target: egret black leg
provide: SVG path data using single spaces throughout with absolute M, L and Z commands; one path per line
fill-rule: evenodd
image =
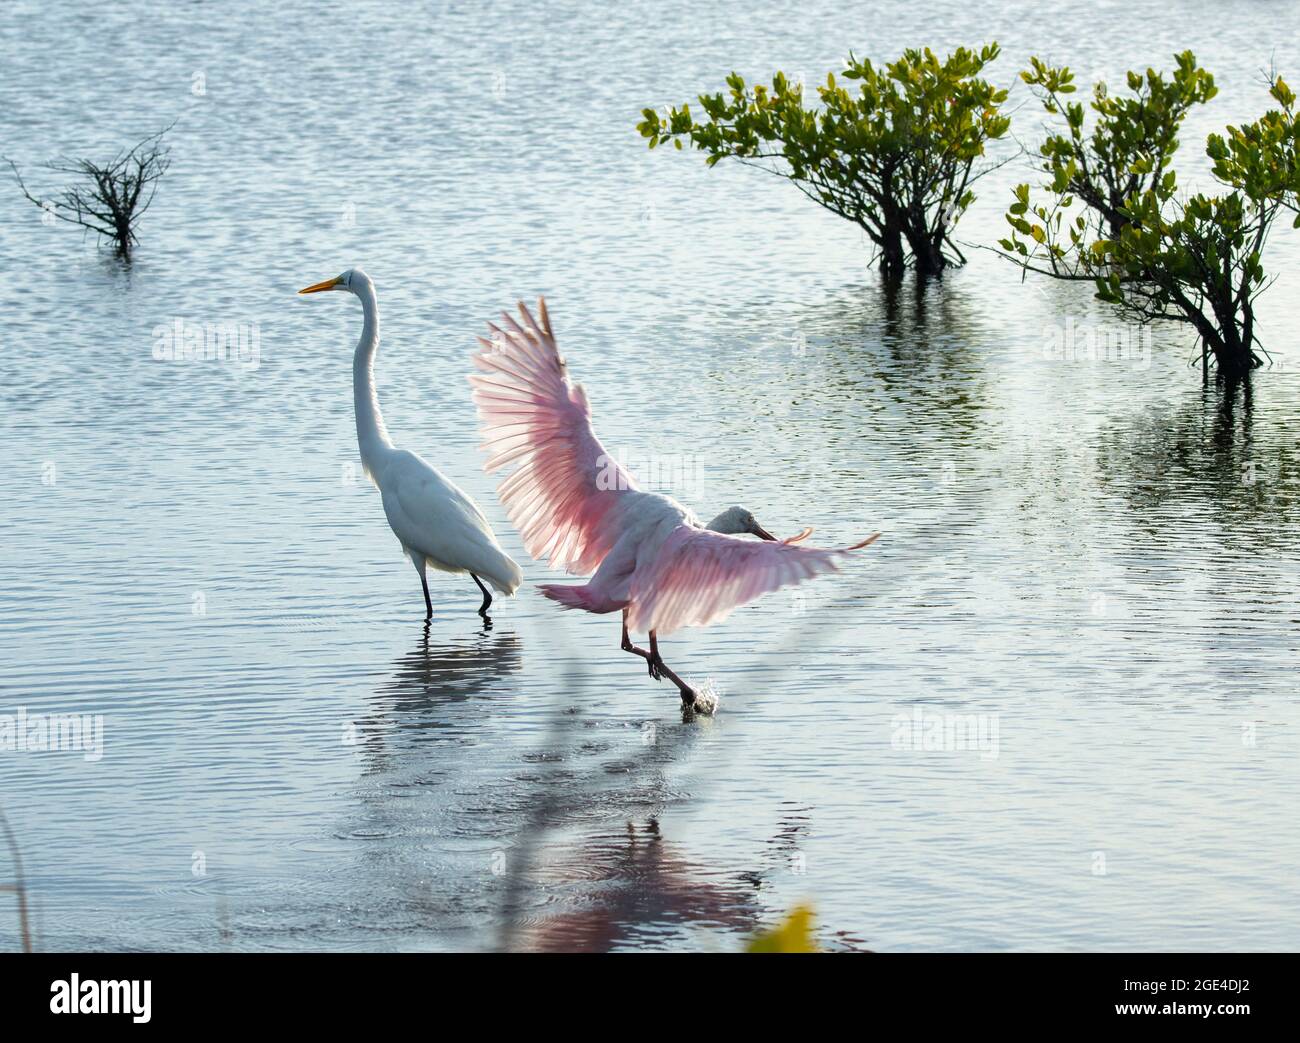
M 491 594 L 476 574 L 470 573 L 472 577 L 482 592 L 484 599 L 479 610 L 479 615 L 487 616 L 487 611 L 493 600 Z
M 431 619 L 432 615 L 432 606 L 426 578 L 422 569 L 420 575 L 426 608 L 426 621 Z

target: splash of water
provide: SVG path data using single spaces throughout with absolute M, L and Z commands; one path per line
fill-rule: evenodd
M 705 679 L 702 683 L 696 684 L 692 681 L 691 683 L 696 692 L 696 698 L 692 708 L 695 713 L 712 717 L 716 713 L 722 694 L 721 686 L 711 679 Z

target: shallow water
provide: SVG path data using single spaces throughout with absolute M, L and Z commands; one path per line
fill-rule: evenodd
M 847 50 L 888 58 L 905 46 L 1002 41 L 1001 81 L 1037 52 L 1109 79 L 1190 46 L 1219 79 L 1221 95 L 1188 122 L 1182 162 L 1195 171 L 1204 133 L 1262 108 L 1261 64 L 1300 77 L 1295 4 L 1192 3 L 1175 19 L 1160 5 L 831 5 L 790 17 L 771 4 L 670 5 L 655 16 L 597 5 L 429 5 L 417 15 L 385 3 L 313 8 L 313 18 L 256 4 L 78 8 L 74 32 L 56 5 L 19 2 L 0 12 L 0 122 L 7 154 L 25 167 L 60 153 L 109 149 L 176 119 L 173 158 L 128 274 L 73 228 L 47 227 L 11 186 L 0 192 L 6 345 L 1 357 L 0 712 L 103 714 L 104 753 L 0 752 L 0 795 L 23 851 L 38 946 L 48 949 L 730 948 L 801 901 L 813 903 L 825 946 L 882 949 L 1293 948 L 1300 940 L 1296 678 L 1300 411 L 1297 235 L 1279 230 L 1267 256 L 1281 277 L 1262 302 L 1265 343 L 1280 364 L 1257 376 L 1249 402 L 1202 387 L 1183 334 L 1157 331 L 1145 362 L 1048 362 L 1041 347 L 1065 323 L 1115 328 L 1084 289 L 1026 283 L 988 254 L 922 293 L 882 294 L 855 230 L 762 174 L 645 148 L 633 128 L 642 106 L 684 100 L 736 69 L 821 76 Z M 605 444 L 659 467 L 702 515 L 742 502 L 783 536 L 811 524 L 826 545 L 887 533 L 843 575 L 765 598 L 720 625 L 665 642 L 668 663 L 722 693 L 717 716 L 683 721 L 675 694 L 619 650 L 616 620 L 557 612 L 532 586 L 556 576 L 529 562 L 526 587 L 482 628 L 471 581 L 437 575 L 427 633 L 418 585 L 357 466 L 349 363 L 361 316 L 350 297 L 294 299 L 293 290 L 356 264 L 375 278 L 385 325 L 377 379 L 390 430 L 480 499 L 510 553 L 527 560 L 483 472 L 465 376 L 474 332 L 514 298 L 545 293 L 574 375 L 586 384 Z M 258 365 L 154 361 L 153 342 L 177 321 L 257 324 Z M 991 241 L 1017 167 L 983 181 L 962 238 Z M 981 715 L 983 748 L 926 751 L 925 729 L 954 715 Z M 17 920 L 0 905 L 0 949 L 18 947 Z M 1037 118 L 1026 107 L 1017 128 L 1032 141 Z

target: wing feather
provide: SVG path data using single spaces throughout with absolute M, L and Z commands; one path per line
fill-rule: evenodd
M 591 427 L 591 413 L 583 389 L 569 380 L 565 364 L 556 346 L 545 301 L 539 298 L 537 319 L 521 301 L 518 319 L 504 314 L 500 324 L 488 323 L 493 338 L 477 338 L 481 349 L 472 358 L 477 371 L 469 377 L 484 439 L 481 447 L 489 454 L 484 468 L 489 472 L 514 467 L 497 489 L 511 521 L 519 529 L 530 555 L 576 574 L 591 574 L 613 547 L 619 534 L 616 508 L 626 492 L 637 488 L 627 473 L 606 452 Z
M 838 559 L 875 541 L 878 533 L 851 547 L 831 549 L 796 546 L 790 541 L 755 541 L 685 525 L 673 530 L 650 565 L 635 572 L 630 589 L 629 627 L 639 632 L 653 630 L 663 636 L 683 626 L 704 625 L 726 618 L 732 610 L 762 595 L 821 574 L 838 571 Z

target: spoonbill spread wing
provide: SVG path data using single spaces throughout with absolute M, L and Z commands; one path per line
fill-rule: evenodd
M 756 541 L 683 525 L 670 534 L 649 566 L 633 573 L 627 622 L 630 631 L 652 631 L 664 636 L 683 626 L 703 626 L 724 619 L 734 609 L 762 595 L 821 574 L 838 571 L 837 558 L 873 543 L 878 534 L 850 547 L 838 549 L 805 548 L 788 541 Z
M 498 487 L 502 501 L 532 556 L 580 576 L 593 572 L 613 547 L 620 534 L 617 507 L 624 493 L 637 488 L 625 470 L 607 453 L 591 428 L 589 407 L 582 387 L 569 382 L 565 364 L 556 346 L 544 300 L 539 300 L 539 323 L 521 302 L 521 324 L 503 315 L 504 328 L 489 324 L 494 339 L 478 338 L 482 348 L 472 359 L 481 372 L 469 376 L 485 436 L 483 448 L 490 454 L 484 468 L 490 472 L 514 463 L 519 467 Z

